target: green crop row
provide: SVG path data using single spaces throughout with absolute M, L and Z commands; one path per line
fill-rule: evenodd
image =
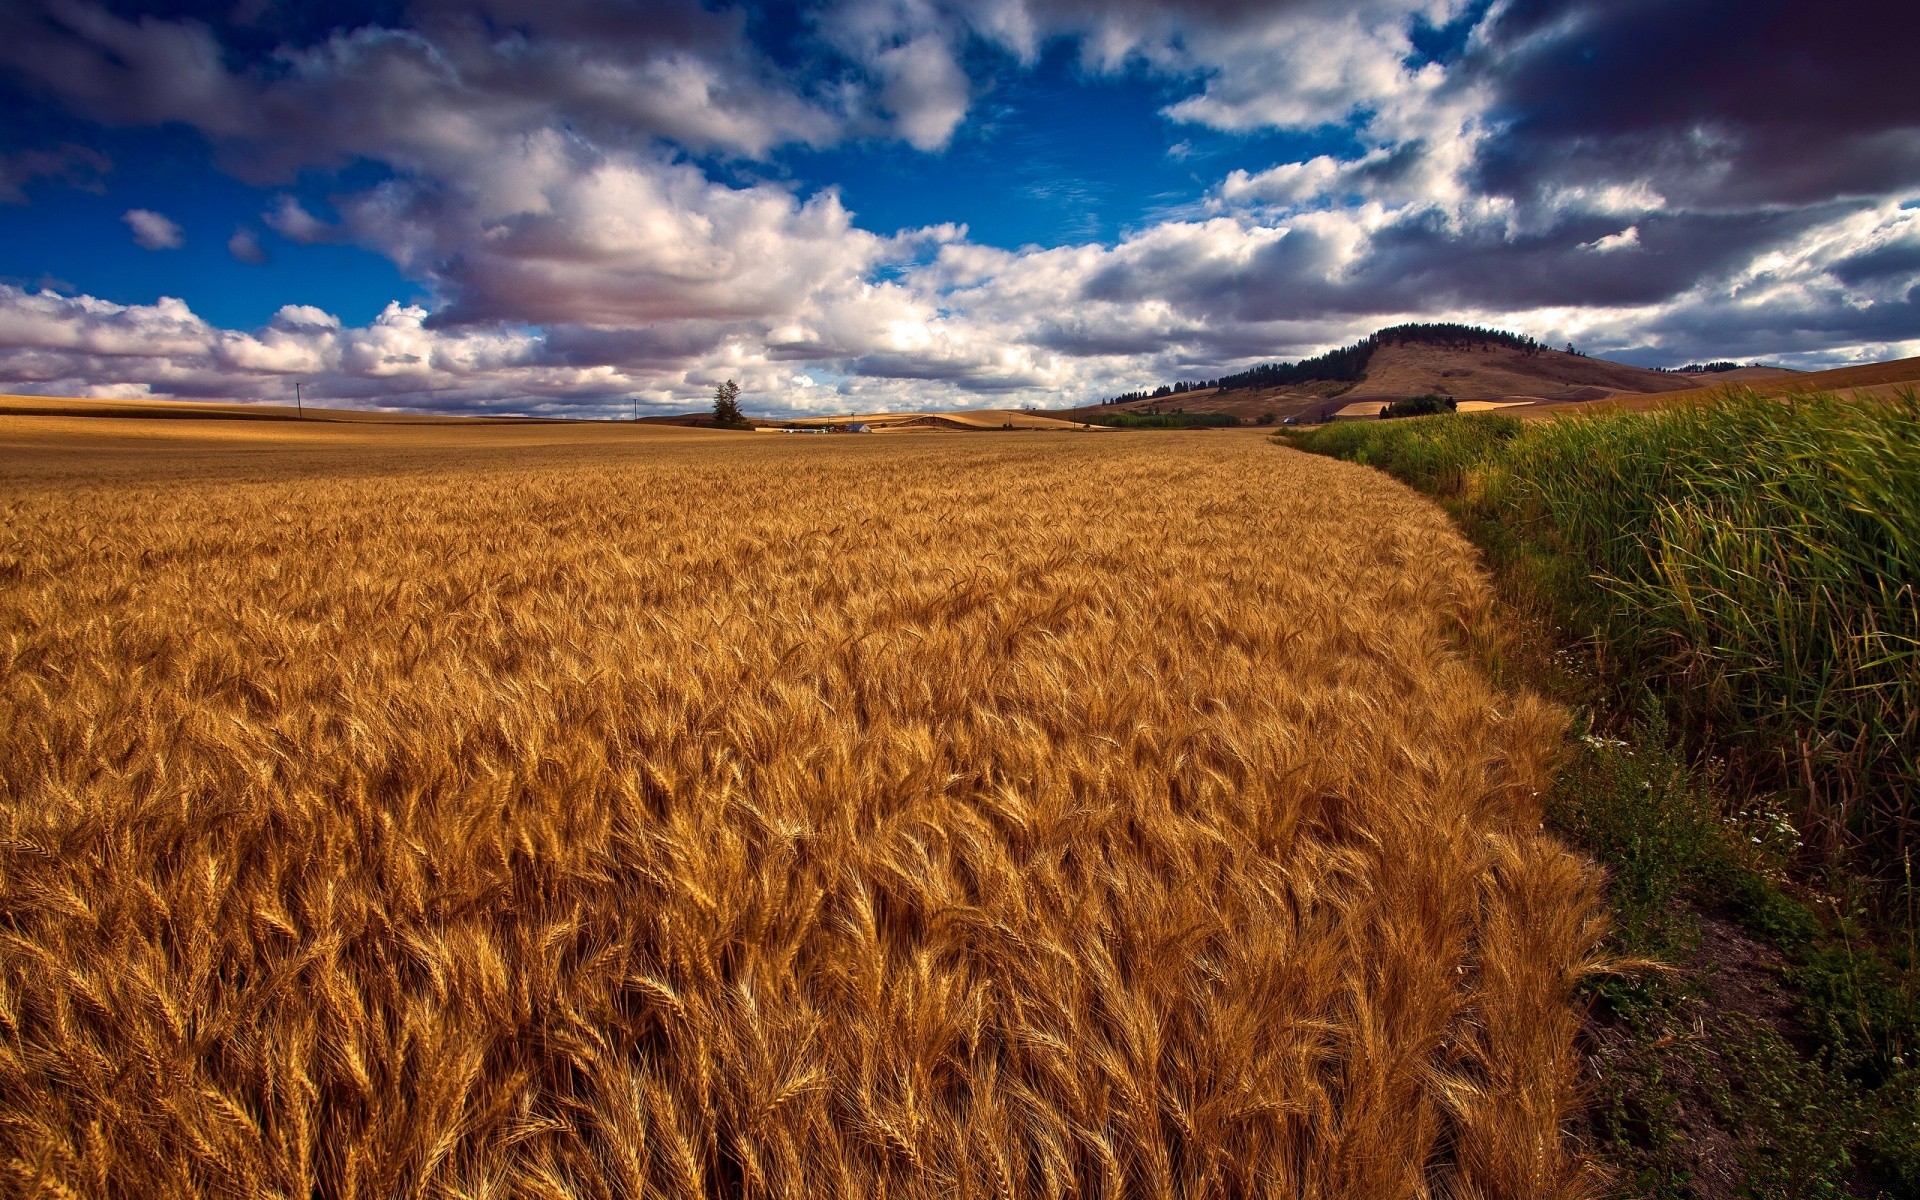
M 1521 594 L 1595 645 L 1616 676 L 1647 683 L 1667 699 L 1672 717 L 1696 749 L 1728 757 L 1737 778 L 1788 795 L 1815 850 L 1888 866 L 1909 856 L 1920 819 L 1920 397 L 1861 402 L 1828 395 L 1778 399 L 1735 390 L 1713 402 L 1644 414 L 1606 414 L 1530 424 L 1494 414 L 1333 425 L 1293 437 L 1299 447 L 1377 466 L 1446 501 Z

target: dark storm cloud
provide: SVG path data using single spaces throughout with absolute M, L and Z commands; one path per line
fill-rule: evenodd
M 1909 0 L 1856 0 L 1823 4 L 1794 0 L 1606 0 L 1518 0 L 1501 11 L 1487 31 L 1487 48 L 1472 65 L 1498 88 L 1497 115 L 1507 130 L 1486 155 L 1481 178 L 1489 189 L 1517 193 L 1552 182 L 1645 177 L 1673 204 L 1696 208 L 1816 203 L 1842 196 L 1880 196 L 1920 184 L 1920 91 L 1912 82 L 1913 47 L 1920 41 L 1920 10 Z
M 783 141 L 819 141 L 833 136 L 836 118 L 790 88 L 741 35 L 741 14 L 710 12 L 693 0 L 656 0 L 632 7 L 502 0 L 479 6 L 430 3 L 408 9 L 414 23 L 340 23 L 302 29 L 307 38 L 236 50 L 234 24 L 187 15 L 123 14 L 87 0 L 28 0 L 0 7 L 0 68 L 88 117 L 125 126 L 186 122 L 223 147 L 234 170 L 256 181 L 281 180 L 302 167 L 373 158 L 403 169 L 442 172 L 492 144 L 561 122 L 613 146 L 635 146 L 663 137 L 691 147 L 758 154 Z
M 1660 345 L 1678 347 L 1719 346 L 1721 357 L 1743 360 L 1765 360 L 1804 354 L 1831 354 L 1836 347 L 1873 346 L 1910 339 L 1920 327 L 1920 288 L 1914 288 L 1900 299 L 1860 305 L 1824 298 L 1788 297 L 1756 305 L 1711 303 L 1681 307 L 1661 315 L 1637 331 L 1641 338 Z
M 542 361 L 558 365 L 581 367 L 604 364 L 627 369 L 656 369 L 674 366 L 707 355 L 722 346 L 733 329 L 714 322 L 678 322 L 641 328 L 605 329 L 567 325 L 548 327 Z
M 1375 238 L 1368 261 L 1350 280 L 1353 297 L 1379 305 L 1379 311 L 1452 304 L 1507 309 L 1586 305 L 1627 306 L 1655 304 L 1749 263 L 1755 247 L 1776 244 L 1840 213 L 1834 207 L 1783 212 L 1653 214 L 1636 219 L 1631 240 L 1607 249 L 1605 239 L 1626 233 L 1623 219 L 1589 216 L 1570 218 L 1541 234 L 1508 238 L 1483 230 L 1461 235 L 1430 217 L 1389 228 Z
M 0 155 L 0 203 L 26 203 L 25 186 L 36 179 L 53 179 L 90 191 L 102 191 L 101 177 L 111 169 L 111 164 L 105 155 L 84 146 L 68 143 L 49 149 L 31 149 Z
M 1900 241 L 1880 246 L 1842 259 L 1832 265 L 1830 271 L 1838 279 L 1847 284 L 1857 286 L 1889 281 L 1920 278 L 1920 236 L 1912 236 Z

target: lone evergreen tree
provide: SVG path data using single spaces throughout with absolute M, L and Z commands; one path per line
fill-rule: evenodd
M 740 389 L 736 382 L 730 379 L 717 386 L 715 393 L 713 410 L 716 423 L 723 426 L 744 424 L 745 420 L 738 403 Z

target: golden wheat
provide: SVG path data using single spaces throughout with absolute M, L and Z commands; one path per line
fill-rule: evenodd
M 1554 708 L 1492 687 L 1457 648 L 1485 631 L 1490 596 L 1469 549 L 1433 507 L 1372 472 L 1233 435 L 899 435 L 847 440 L 655 435 L 474 456 L 477 434 L 377 431 L 337 459 L 150 455 L 113 472 L 55 456 L 0 487 L 0 1193 L 31 1196 L 622 1197 L 1548 1197 L 1588 1190 L 1561 1128 L 1578 1100 L 1572 989 L 1598 937 L 1593 872 L 1541 831 L 1538 800 L 1563 721 Z

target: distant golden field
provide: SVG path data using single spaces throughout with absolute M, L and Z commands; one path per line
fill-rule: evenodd
M 833 439 L 622 430 L 200 429 L 200 423 L 0 418 L 0 1195 L 68 1197 L 1550 1197 L 1589 1190 L 1561 1128 L 1578 1101 L 1573 984 L 1591 966 L 1600 929 L 1593 870 L 1541 831 L 1538 801 L 1562 715 L 1489 684 L 1458 648 L 1487 635 L 1490 596 L 1469 549 L 1436 508 L 1374 472 L 1234 434 L 965 434 Z

